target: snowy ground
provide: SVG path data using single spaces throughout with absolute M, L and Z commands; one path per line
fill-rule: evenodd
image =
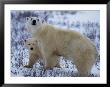
M 95 44 L 97 48 L 98 52 L 100 52 L 100 23 L 100 12 L 98 11 L 13 11 L 15 10 L 11 11 L 11 76 L 16 76 L 25 77 L 29 76 L 34 77 L 69 77 L 73 77 L 77 76 L 77 70 L 74 64 L 71 63 L 71 61 L 67 60 L 62 57 L 60 59 L 60 64 L 61 68 L 58 68 L 54 67 L 53 69 L 44 71 L 43 67 L 42 60 L 38 60 L 40 61 L 36 63 L 32 69 L 29 69 L 22 67 L 28 63 L 29 53 L 28 55 L 28 50 L 24 47 L 23 40 L 27 39 L 28 38 L 32 36 L 30 34 L 26 32 L 25 27 L 25 17 L 32 16 L 36 16 L 45 19 L 46 22 L 53 25 L 57 27 L 61 27 L 65 29 L 67 28 L 76 30 L 80 32 L 92 40 Z M 95 76 L 96 77 L 100 76 L 100 55 L 97 59 L 97 61 L 94 65 L 91 71 L 91 76 Z

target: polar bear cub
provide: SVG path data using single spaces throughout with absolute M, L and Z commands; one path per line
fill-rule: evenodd
M 26 65 L 23 67 L 32 68 L 33 66 L 39 58 L 42 58 L 41 53 L 39 49 L 38 43 L 37 40 L 34 39 L 34 38 L 30 38 L 25 40 L 25 45 L 29 51 L 29 61 L 28 65 Z
M 71 60 L 76 66 L 80 76 L 88 76 L 90 74 L 91 70 L 92 67 L 96 60 L 97 55 L 97 51 L 95 46 L 92 41 L 83 35 L 78 32 L 74 30 L 69 30 L 71 29 L 64 30 L 60 28 L 58 28 L 46 23 L 43 23 L 39 18 L 35 17 L 28 17 L 26 21 L 27 31 L 32 34 L 32 38 L 35 38 L 39 43 L 40 53 L 41 51 L 42 56 L 45 61 L 44 64 L 45 64 L 45 68 L 49 68 L 54 67 L 57 63 L 57 61 L 59 57 L 58 55 L 60 55 L 66 58 Z M 33 64 L 34 63 L 30 61 L 30 63 L 31 63 Z M 34 58 L 33 59 L 34 61 Z

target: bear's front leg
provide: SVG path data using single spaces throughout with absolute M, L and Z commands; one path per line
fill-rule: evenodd
M 33 68 L 33 66 L 39 58 L 38 57 L 36 54 L 30 53 L 29 57 L 30 55 L 29 60 L 29 61 L 28 65 L 26 65 L 23 67 L 29 68 Z
M 40 43 L 41 47 L 40 45 L 41 49 L 40 47 L 41 51 L 42 57 L 44 61 L 44 64 L 45 70 L 48 69 L 52 68 L 56 66 L 59 66 L 59 61 L 58 63 L 59 56 L 56 51 L 56 50 L 51 43 L 51 45 L 48 45 L 49 41 L 48 43 L 42 43 L 44 42 Z
M 50 55 L 52 56 L 47 56 L 45 60 L 45 69 L 53 69 L 51 68 L 58 66 L 56 67 L 60 67 L 58 60 L 58 56 L 56 55 Z

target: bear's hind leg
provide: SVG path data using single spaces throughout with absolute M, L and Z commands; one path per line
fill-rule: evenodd
M 88 77 L 90 75 L 92 67 L 94 63 L 92 60 L 87 60 L 83 61 L 81 60 L 80 62 L 80 59 L 77 63 L 76 61 L 75 64 L 79 73 L 79 76 L 82 77 Z
M 73 56 L 75 65 L 76 65 L 78 71 L 80 76 L 83 77 L 88 77 L 90 75 L 92 67 L 96 60 L 95 56 L 96 58 L 95 54 L 96 55 L 94 51 L 94 50 L 87 48 L 89 49 L 81 50 L 81 49 L 75 52 L 76 54 L 77 52 L 77 54 Z
M 82 65 L 77 66 L 78 72 L 80 73 L 78 73 L 80 77 L 88 77 L 88 76 L 90 73 L 90 68 L 91 68 L 89 64 L 88 68 L 86 64 Z

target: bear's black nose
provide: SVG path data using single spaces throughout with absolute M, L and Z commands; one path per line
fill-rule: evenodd
M 32 46 L 30 49 L 31 50 L 33 50 Z
M 36 20 L 33 20 L 32 23 L 32 25 L 36 25 Z

